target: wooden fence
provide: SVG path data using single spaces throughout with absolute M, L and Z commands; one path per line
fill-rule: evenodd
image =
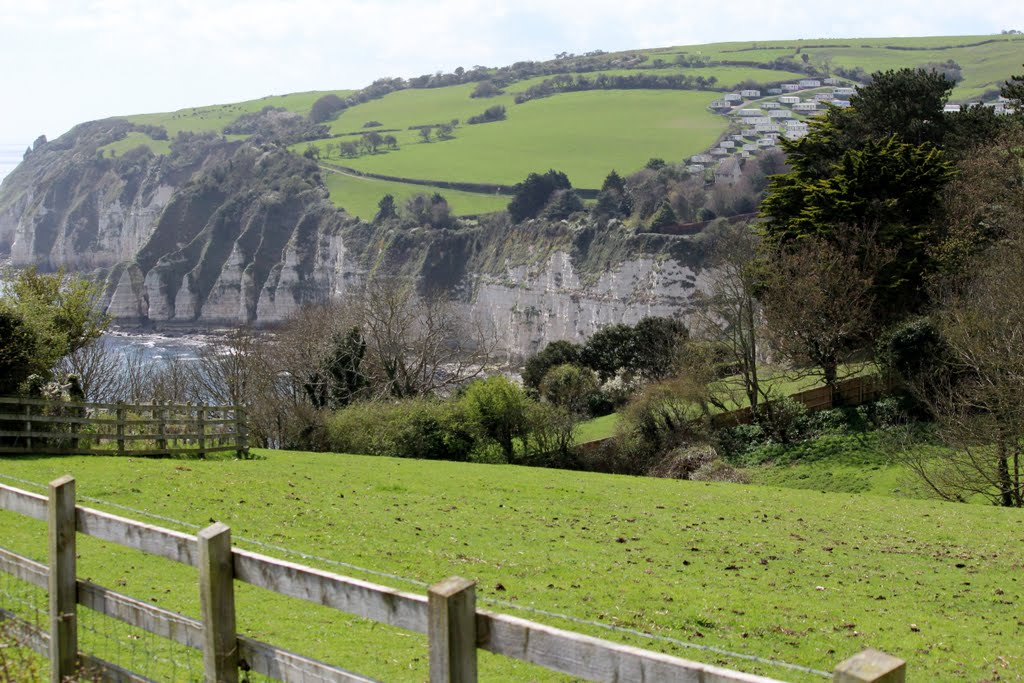
M 891 380 L 875 374 L 855 377 L 839 382 L 834 393 L 830 387 L 824 386 L 811 389 L 789 395 L 788 398 L 804 405 L 809 412 L 828 410 L 840 405 L 847 406 L 854 406 L 878 400 L 892 391 L 896 384 Z M 711 416 L 711 422 L 716 427 L 753 423 L 753 412 L 747 407 Z
M 244 409 L 237 406 L 213 406 L 185 404 L 112 404 L 54 401 L 13 397 L 0 397 L 0 454 L 92 454 L 150 456 L 190 455 L 202 458 L 208 454 L 234 451 L 238 457 L 248 457 L 248 431 Z
M 50 658 L 51 680 L 57 682 L 85 667 L 100 673 L 106 682 L 140 682 L 148 679 L 79 651 L 77 639 L 77 604 L 202 652 L 207 683 L 237 683 L 240 666 L 280 681 L 319 680 L 350 683 L 371 681 L 365 677 L 236 633 L 234 586 L 235 580 L 428 636 L 430 683 L 469 683 L 477 681 L 477 649 L 482 649 L 592 681 L 625 682 L 773 683 L 772 679 L 672 657 L 476 608 L 474 583 L 454 576 L 430 587 L 426 596 L 408 593 L 232 547 L 229 527 L 217 522 L 193 536 L 75 505 L 75 480 L 67 475 L 50 483 L 48 497 L 0 485 L 0 508 L 48 522 L 48 566 L 0 548 L 0 570 L 49 591 L 49 633 L 7 612 L 0 615 L 14 623 L 26 643 Z M 76 532 L 109 541 L 198 568 L 202 620 L 192 619 L 131 598 L 76 576 Z M 880 652 L 867 650 L 838 665 L 833 680 L 844 683 L 865 682 L 903 683 L 905 663 Z

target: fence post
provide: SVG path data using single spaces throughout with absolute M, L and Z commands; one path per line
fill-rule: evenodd
M 199 445 L 198 455 L 201 459 L 206 457 L 205 442 L 205 430 L 206 408 L 205 404 L 199 404 L 197 407 L 197 423 L 199 435 L 198 438 L 198 447 Z
M 48 547 L 49 571 L 48 575 L 50 638 L 50 683 L 59 683 L 75 675 L 77 667 L 77 598 L 75 480 L 69 475 L 65 475 L 49 483 L 48 520 Z
M 165 456 L 169 454 L 166 436 L 166 423 L 165 408 L 163 404 L 158 403 L 154 403 L 152 414 L 153 418 L 157 421 L 157 432 L 158 436 L 157 445 L 157 449 Z
M 428 588 L 428 628 L 430 683 L 477 683 L 475 582 L 458 577 L 450 577 Z
M 31 404 L 25 404 L 25 415 L 26 449 L 31 450 L 32 446 L 32 439 L 31 435 L 32 431 L 31 410 Z
M 115 414 L 116 416 L 116 429 L 117 451 L 117 455 L 123 455 L 125 450 L 125 426 L 126 412 L 125 407 L 122 401 L 118 401 Z
M 867 649 L 840 663 L 834 670 L 833 683 L 904 683 L 906 675 L 906 663 L 902 660 L 877 650 Z
M 246 409 L 241 406 L 235 406 L 234 410 L 235 422 L 235 430 L 236 454 L 239 459 L 246 458 L 248 449 L 247 438 Z
M 203 626 L 203 644 L 204 674 L 206 683 L 238 683 L 238 656 L 233 583 L 233 566 L 230 529 L 222 523 L 218 522 L 198 532 L 201 614 Z

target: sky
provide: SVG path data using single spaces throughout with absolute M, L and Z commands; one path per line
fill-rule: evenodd
M 118 115 L 163 111 L 304 91 L 362 87 L 380 76 L 407 77 L 477 65 L 500 66 L 521 60 L 549 59 L 559 52 L 607 51 L 737 40 L 986 34 L 1024 27 L 1024 3 L 1019 0 L 879 0 L 764 3 L 760 0 L 668 2 L 661 0 L 75 0 L 0 0 L 0 144 L 25 146 L 42 133 L 52 140 L 78 122 Z

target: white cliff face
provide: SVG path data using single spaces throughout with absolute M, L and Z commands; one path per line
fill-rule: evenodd
M 555 252 L 542 268 L 517 267 L 509 269 L 503 277 L 483 276 L 477 278 L 474 300 L 468 306 L 470 314 L 477 320 L 493 326 L 500 343 L 510 355 L 522 357 L 535 353 L 548 343 L 560 339 L 581 341 L 605 325 L 616 323 L 634 324 L 646 316 L 671 316 L 686 315 L 693 292 L 705 285 L 693 270 L 674 261 L 655 257 L 641 258 L 621 262 L 589 284 L 582 283 L 567 252 Z

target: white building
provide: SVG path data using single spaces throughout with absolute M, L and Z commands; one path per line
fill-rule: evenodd
M 711 102 L 709 106 L 713 109 L 727 109 L 731 108 L 731 104 L 723 99 L 719 99 Z
M 750 152 L 755 151 L 759 149 L 757 144 L 753 143 L 747 143 L 742 146 L 742 151 Z
M 761 97 L 761 91 L 753 89 L 743 89 L 740 94 L 745 98 L 757 98 Z
M 766 137 L 758 140 L 757 145 L 761 148 L 765 148 L 772 147 L 776 146 L 776 139 L 773 137 Z
M 745 125 L 756 125 L 764 123 L 769 123 L 771 119 L 767 116 L 750 116 L 748 117 L 742 117 L 741 122 Z
M 735 142 L 742 143 L 744 142 L 744 136 L 740 134 L 730 135 L 730 139 Z
M 811 101 L 809 102 L 801 102 L 793 105 L 793 111 L 802 112 L 812 112 L 817 111 L 819 107 L 817 102 Z
M 846 108 L 851 106 L 850 100 L 840 99 L 834 99 L 830 101 L 831 105 L 841 108 Z
M 943 111 L 947 113 L 955 113 L 961 111 L 961 105 L 957 104 L 945 104 Z
M 730 93 L 724 95 L 723 99 L 728 102 L 741 102 L 743 98 L 740 94 L 734 93 Z
M 767 91 L 769 95 L 778 95 L 782 94 L 783 90 L 781 88 L 775 87 L 777 88 L 771 88 Z
M 820 80 L 814 79 L 803 79 L 799 81 L 799 85 L 801 89 L 816 88 L 821 87 L 822 84 Z
M 754 138 L 758 137 L 758 131 L 754 128 L 750 128 L 743 131 L 743 136 L 746 140 L 746 138 Z
M 786 119 L 791 118 L 794 116 L 793 112 L 787 109 L 778 109 L 776 110 L 771 110 L 768 112 L 769 118 L 777 120 L 778 119 Z
M 712 157 L 721 157 L 730 155 L 728 151 L 719 147 L 720 148 L 714 148 L 711 152 Z
M 782 106 L 779 102 L 773 101 L 769 101 L 762 104 L 762 108 L 770 110 L 773 109 L 778 109 Z
M 799 84 L 790 83 L 786 84 L 782 84 L 781 88 L 783 92 L 795 92 L 801 90 L 801 86 Z
M 719 146 L 723 149 L 731 149 L 735 148 L 736 143 L 730 140 L 728 141 L 722 141 Z
M 703 173 L 705 167 L 700 164 L 692 164 L 685 166 L 686 170 L 690 173 Z
M 762 109 L 758 108 L 742 108 L 737 111 L 739 116 L 759 116 L 763 115 Z
M 856 94 L 857 89 L 853 87 L 837 87 L 833 89 L 833 95 L 840 96 L 850 96 Z
M 826 102 L 831 101 L 834 97 L 832 93 L 824 92 L 820 92 L 814 94 L 812 98 L 815 101 L 822 102 Z
M 782 127 L 778 124 L 770 123 L 760 124 L 757 126 L 755 128 L 758 134 L 768 134 L 780 131 Z
M 829 77 L 831 78 L 827 78 L 823 79 L 823 83 L 826 85 L 838 85 L 839 81 L 837 78 Z
M 798 96 L 788 95 L 778 97 L 778 101 L 783 104 L 789 105 L 798 104 L 802 99 Z
M 714 160 L 711 155 L 705 153 L 693 155 L 690 159 L 690 162 L 694 164 L 701 164 L 712 163 Z

